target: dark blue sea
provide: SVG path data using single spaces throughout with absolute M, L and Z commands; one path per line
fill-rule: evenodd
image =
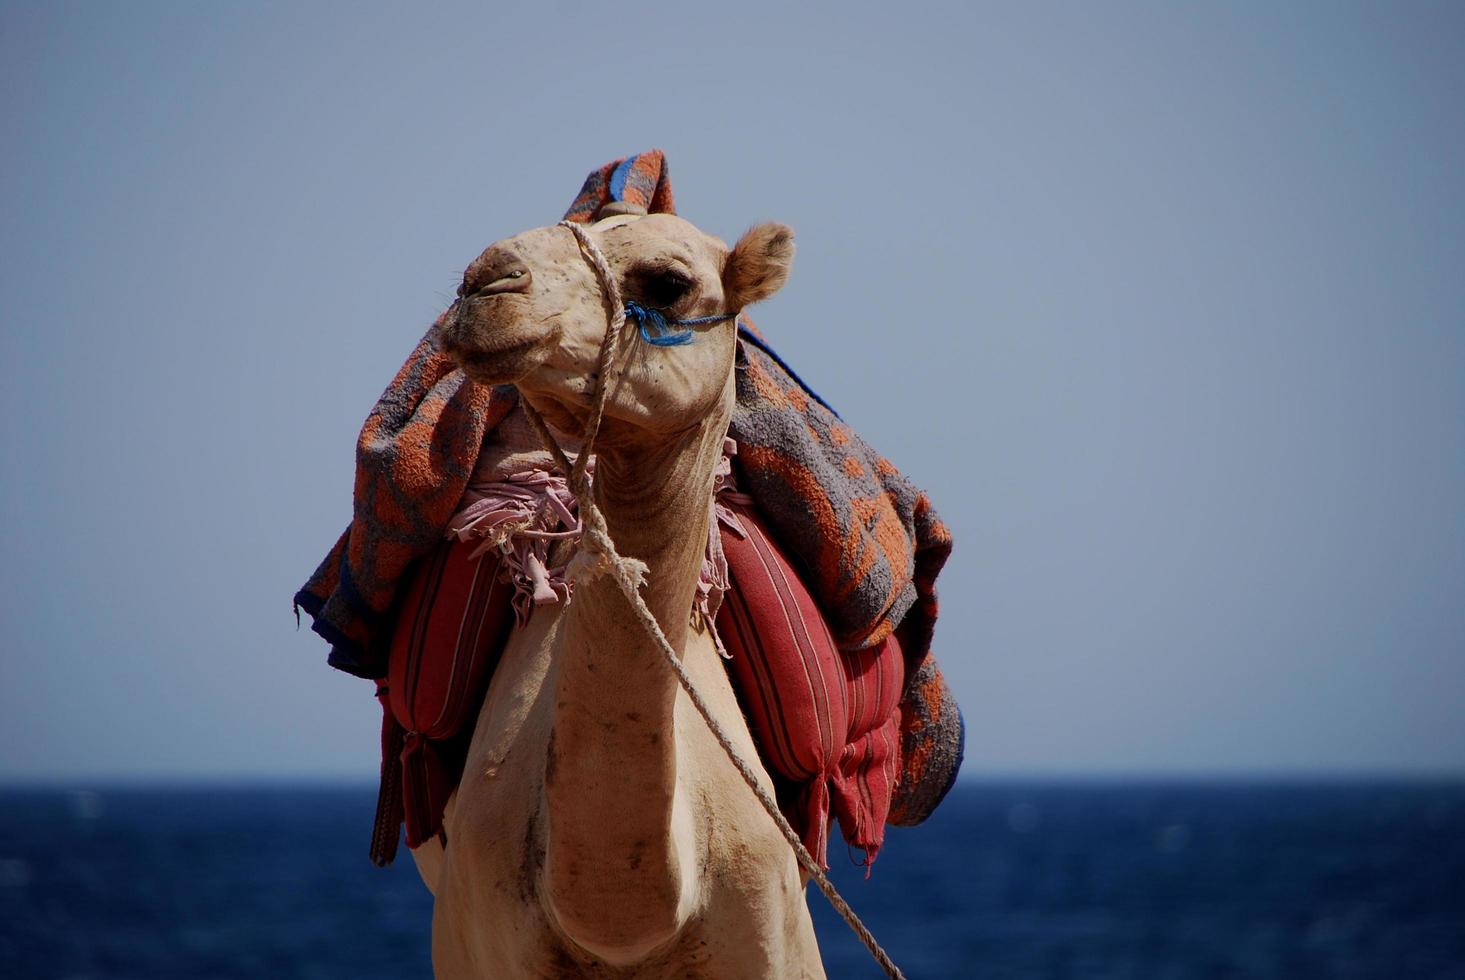
M 960 786 L 924 828 L 892 831 L 869 881 L 842 853 L 834 856 L 836 882 L 909 976 L 996 978 L 1465 978 L 1465 783 L 1283 783 L 1279 782 L 992 782 Z M 0 789 L 0 978 L 390 978 L 430 976 L 430 901 L 405 851 L 389 870 L 373 869 L 366 856 L 374 787 L 197 786 L 187 788 Z M 831 978 L 879 977 L 859 943 L 812 889 L 809 896 Z

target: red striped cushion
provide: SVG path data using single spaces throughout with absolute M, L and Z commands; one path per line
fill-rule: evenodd
M 469 559 L 474 543 L 444 542 L 414 568 L 396 621 L 388 663 L 388 701 L 392 715 L 405 731 L 401 761 L 408 846 L 415 847 L 439 832 L 446 799 L 460 779 L 462 760 L 441 743 L 471 728 L 500 655 L 511 615 L 512 585 L 499 576 L 499 561 L 491 554 Z
M 846 840 L 872 861 L 881 844 L 899 764 L 900 696 L 904 681 L 904 660 L 897 640 L 892 636 L 874 648 L 858 651 L 839 650 L 812 597 L 751 507 L 734 504 L 732 508 L 748 534 L 744 538 L 723 527 L 722 542 L 733 584 L 717 617 L 717 626 L 731 657 L 727 666 L 742 699 L 754 735 L 768 767 L 798 788 L 787 813 L 812 853 L 827 867 L 828 824 L 832 809 Z

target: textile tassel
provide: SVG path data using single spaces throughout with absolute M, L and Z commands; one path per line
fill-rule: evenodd
M 806 785 L 795 813 L 799 820 L 790 820 L 796 827 L 803 823 L 802 839 L 805 846 L 825 871 L 829 867 L 827 854 L 831 812 L 831 800 L 827 776 L 819 773 Z
M 370 859 L 375 866 L 384 867 L 392 863 L 398 848 L 401 828 L 405 815 L 404 811 L 400 756 L 406 731 L 395 721 L 388 708 L 383 721 L 383 750 L 379 791 L 370 849 Z

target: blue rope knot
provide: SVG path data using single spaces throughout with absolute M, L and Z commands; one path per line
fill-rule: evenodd
M 691 329 L 672 331 L 673 326 L 695 326 L 725 321 L 736 318 L 737 314 L 733 313 L 692 318 L 668 320 L 661 310 L 645 307 L 633 301 L 627 301 L 625 308 L 626 315 L 636 321 L 640 335 L 649 344 L 660 347 L 680 346 L 690 343 L 695 336 Z
M 640 335 L 646 342 L 659 347 L 681 346 L 690 343 L 695 336 L 692 330 L 671 331 L 670 327 L 677 326 L 690 327 L 735 319 L 738 313 L 731 313 L 693 318 L 667 320 L 661 310 L 645 307 L 633 301 L 627 301 L 625 307 L 626 316 L 636 321 Z M 754 346 L 767 355 L 793 379 L 805 392 L 837 418 L 842 417 L 820 396 L 764 341 L 740 325 L 737 334 L 745 342 Z

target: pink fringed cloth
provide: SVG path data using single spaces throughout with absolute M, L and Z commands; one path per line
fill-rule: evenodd
M 491 473 L 478 477 L 466 487 L 460 510 L 449 520 L 447 538 L 477 544 L 467 555 L 471 560 L 492 552 L 503 565 L 499 574 L 513 584 L 515 623 L 524 626 L 533 608 L 568 600 L 573 587 L 563 563 L 550 568 L 550 552 L 555 542 L 578 539 L 581 532 L 577 502 L 565 477 L 536 467 L 499 478 Z M 735 517 L 726 507 L 720 506 L 714 493 L 710 516 L 708 539 L 693 604 L 706 622 L 713 622 L 728 586 L 727 563 L 717 531 L 719 520 L 741 530 Z M 716 488 L 728 487 L 731 477 L 730 457 L 736 453 L 736 442 L 727 438 L 715 472 Z M 595 465 L 593 458 L 586 467 L 593 482 Z
M 569 598 L 571 584 L 565 577 L 565 565 L 549 568 L 549 550 L 554 542 L 578 538 L 581 531 L 576 500 L 565 478 L 537 468 L 509 475 L 505 479 L 469 484 L 463 499 L 463 508 L 449 521 L 448 536 L 471 544 L 477 542 L 467 557 L 475 559 L 494 551 L 503 565 L 502 572 L 514 586 L 513 603 L 516 625 L 525 625 L 534 606 L 552 604 Z

